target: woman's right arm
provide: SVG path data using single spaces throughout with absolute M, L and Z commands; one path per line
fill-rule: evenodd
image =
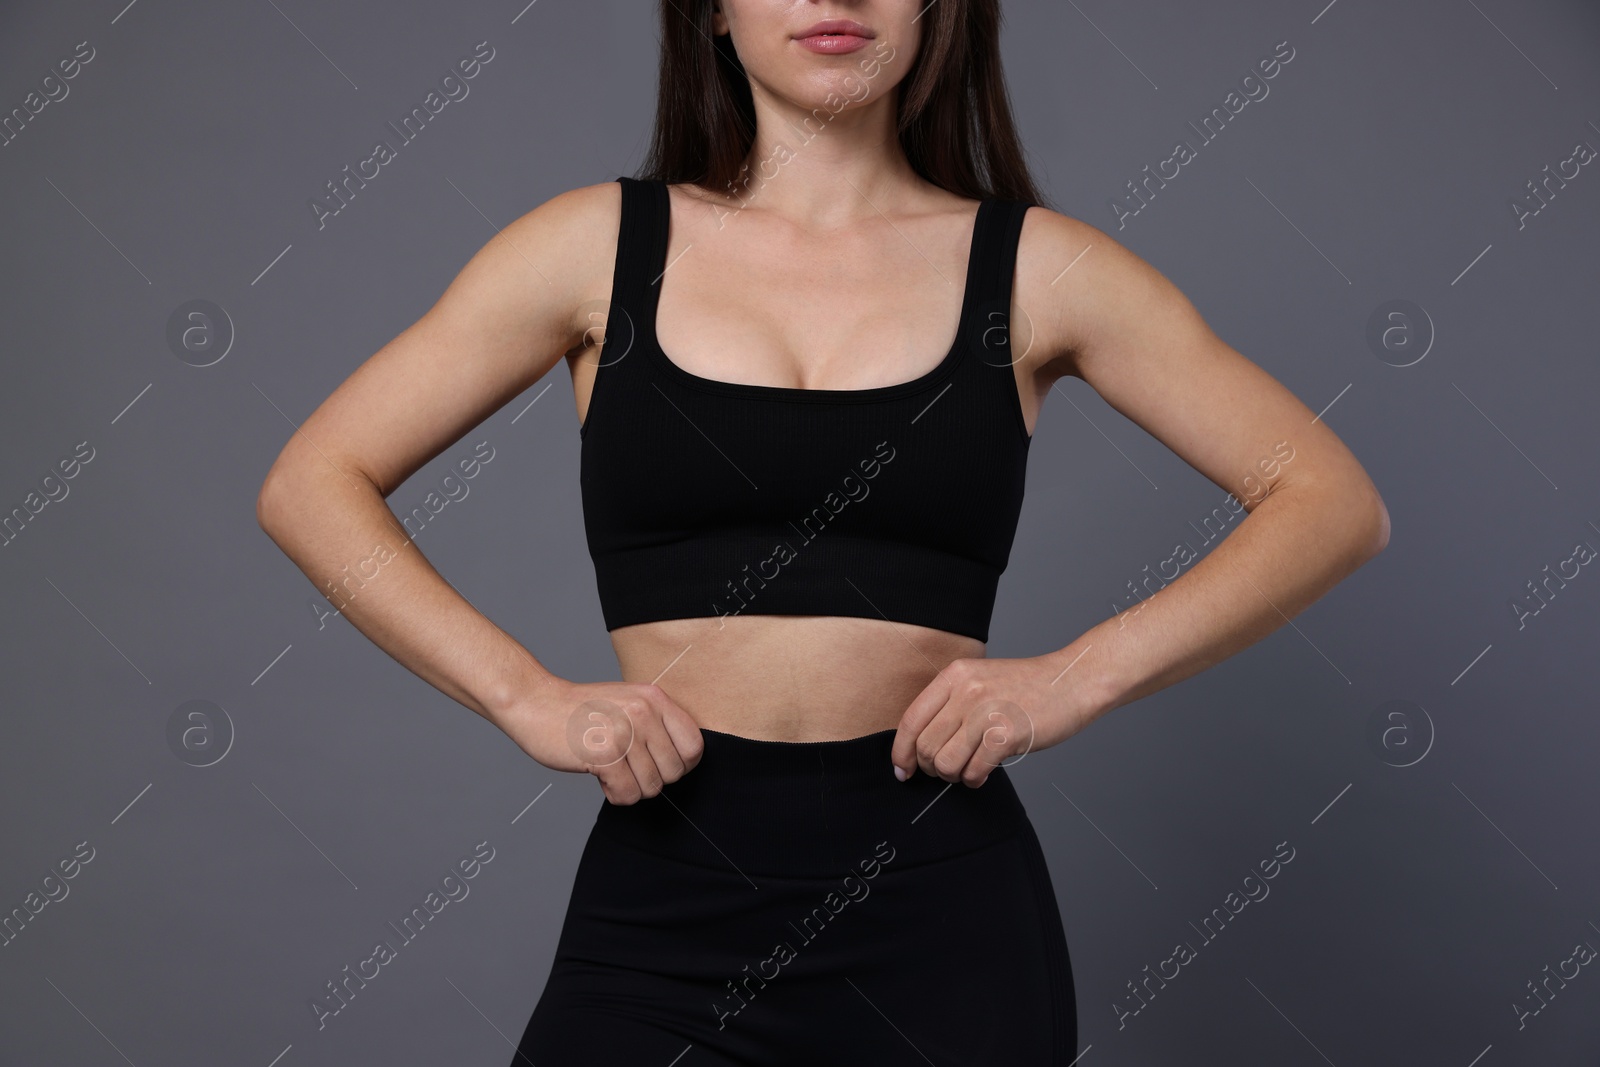
M 428 312 L 359 366 L 295 431 L 269 470 L 257 499 L 259 525 L 356 628 L 407 669 L 498 726 L 539 762 L 553 769 L 595 773 L 612 803 L 629 803 L 654 794 L 697 764 L 703 743 L 697 724 L 655 685 L 568 682 L 548 672 L 521 644 L 470 605 L 424 557 L 384 501 L 397 486 L 584 344 L 595 324 L 582 313 L 608 294 L 620 207 L 619 186 L 614 181 L 559 194 L 506 227 L 475 254 Z

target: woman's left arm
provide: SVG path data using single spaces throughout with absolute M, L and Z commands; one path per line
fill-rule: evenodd
M 1188 677 L 1242 650 L 1277 629 L 1382 550 L 1390 535 L 1387 510 L 1364 468 L 1330 428 L 1275 379 L 1216 336 L 1184 294 L 1151 265 L 1090 224 L 1036 206 L 1028 213 L 1018 254 L 1013 344 L 1029 346 L 1022 362 L 1042 397 L 1062 375 L 1080 377 L 1108 402 L 1233 496 L 1247 516 L 1213 551 L 1183 571 L 1194 557 L 1180 544 L 1156 592 L 1144 591 L 1138 604 L 1102 622 L 1056 652 L 1024 659 L 959 659 L 950 663 L 905 710 L 891 757 L 902 778 L 917 770 L 976 787 L 1000 761 L 1066 740 L 1101 715 Z

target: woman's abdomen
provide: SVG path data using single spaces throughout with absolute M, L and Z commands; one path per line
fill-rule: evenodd
M 625 682 L 655 682 L 702 727 L 753 738 L 794 741 L 837 740 L 895 727 L 909 703 L 954 659 L 983 657 L 985 644 L 967 636 L 880 619 L 833 616 L 767 616 L 749 615 L 668 620 L 618 628 L 611 635 Z

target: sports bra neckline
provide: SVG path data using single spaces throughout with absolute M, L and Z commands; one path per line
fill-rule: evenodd
M 657 367 L 674 380 L 702 391 L 745 398 L 822 403 L 856 403 L 895 399 L 930 387 L 945 379 L 960 361 L 974 312 L 974 292 L 983 238 L 991 219 L 994 201 L 988 198 L 979 201 L 970 236 L 961 304 L 954 338 L 946 354 L 933 368 L 913 379 L 886 385 L 855 389 L 833 389 L 759 385 L 707 378 L 689 371 L 672 361 L 661 346 L 657 335 L 658 306 L 671 232 L 671 198 L 665 181 L 646 182 L 658 200 L 655 218 L 657 245 L 661 250 L 661 262 L 652 265 L 656 280 L 648 286 L 648 306 L 642 310 L 639 334 L 646 352 Z

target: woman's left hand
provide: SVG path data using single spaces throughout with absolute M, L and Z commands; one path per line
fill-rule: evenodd
M 1089 704 L 1060 663 L 1060 656 L 1013 659 L 964 658 L 951 661 L 908 706 L 898 726 L 890 755 L 898 776 L 905 780 L 919 767 L 929 775 L 975 788 L 983 784 L 996 765 L 1013 763 L 1028 752 L 1056 745 L 1081 730 L 1092 718 Z

